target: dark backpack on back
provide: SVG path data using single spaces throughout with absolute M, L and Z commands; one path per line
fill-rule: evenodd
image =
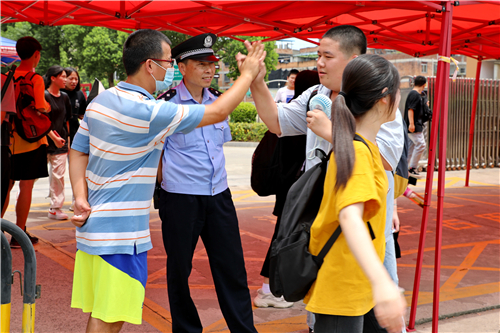
M 266 196 L 280 194 L 284 189 L 288 189 L 298 177 L 305 159 L 306 136 L 302 135 L 279 138 L 268 130 L 256 148 L 252 157 L 251 182 L 252 189 L 260 196 Z M 319 92 L 317 87 L 312 92 L 306 107 L 309 107 L 309 101 Z
M 309 251 L 310 228 L 316 217 L 322 201 L 324 184 L 330 154 L 326 155 L 321 149 L 316 149 L 316 156 L 320 158 L 321 162 L 317 164 L 304 173 L 292 186 L 288 192 L 277 237 L 272 243 L 270 261 L 270 289 L 274 296 L 278 297 L 283 296 L 287 302 L 295 302 L 304 298 L 314 281 L 326 255 L 342 231 L 340 225 L 335 231 L 317 256 L 312 255 Z M 356 134 L 354 140 L 363 142 L 368 147 L 365 141 Z M 373 232 L 368 224 L 373 239 Z
M 33 77 L 40 74 L 32 72 L 28 72 L 25 76 L 21 76 L 15 79 L 14 80 L 16 99 L 16 115 L 14 118 L 15 130 L 21 138 L 31 143 L 38 141 L 50 132 L 51 128 L 51 122 L 47 114 L 37 111 L 35 106 Z

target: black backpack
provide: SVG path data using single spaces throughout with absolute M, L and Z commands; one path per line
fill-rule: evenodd
M 326 255 L 342 231 L 339 225 L 317 256 L 312 255 L 309 251 L 310 228 L 316 217 L 322 201 L 324 184 L 328 163 L 331 153 L 327 155 L 320 149 L 316 149 L 316 156 L 320 158 L 321 162 L 317 164 L 304 173 L 292 186 L 288 192 L 277 237 L 272 243 L 270 261 L 270 289 L 274 296 L 278 297 L 283 296 L 287 302 L 295 302 L 304 298 L 314 281 Z M 363 142 L 368 147 L 367 143 L 357 134 L 354 140 Z M 369 222 L 368 227 L 373 240 L 374 235 Z
M 302 135 L 279 138 L 268 130 L 256 148 L 252 157 L 251 182 L 252 189 L 260 196 L 266 196 L 280 194 L 284 189 L 288 189 L 297 179 L 300 175 L 301 168 L 305 161 L 306 135 Z M 309 107 L 309 101 L 319 92 L 317 87 L 312 92 L 306 107 Z

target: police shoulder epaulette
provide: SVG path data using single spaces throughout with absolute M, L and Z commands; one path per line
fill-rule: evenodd
M 162 99 L 166 101 L 168 101 L 173 98 L 176 94 L 177 92 L 175 88 L 172 88 L 161 95 L 156 99 Z
M 214 95 L 218 97 L 219 96 L 223 93 L 215 89 L 210 87 L 210 88 L 207 89 Z

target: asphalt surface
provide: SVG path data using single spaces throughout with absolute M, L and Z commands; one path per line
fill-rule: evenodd
M 451 171 L 446 173 L 446 193 L 444 211 L 440 288 L 440 315 L 452 317 L 439 320 L 439 332 L 500 332 L 500 171 L 496 168 L 471 170 L 471 187 L 464 187 L 465 171 Z M 48 178 L 36 182 L 33 194 L 33 202 L 27 224 L 29 231 L 40 238 L 40 243 L 35 246 L 37 257 L 37 283 L 42 285 L 41 298 L 36 301 L 35 332 L 84 332 L 88 315 L 70 307 L 73 267 L 76 248 L 73 225 L 68 221 L 48 220 Z M 254 148 L 233 143 L 225 146 L 228 179 L 238 215 L 251 297 L 255 296 L 262 283 L 259 272 L 272 236 L 276 219 L 271 213 L 274 205 L 274 197 L 258 197 L 250 188 L 250 163 Z M 142 325 L 124 324 L 123 332 L 171 332 L 171 320 L 166 289 L 165 267 L 166 257 L 161 238 L 161 223 L 157 211 L 151 208 L 150 226 L 154 248 L 148 254 L 148 278 Z M 196 248 L 190 281 L 192 296 L 199 311 L 205 332 L 228 332 L 217 302 L 206 254 L 201 240 Z M 400 237 L 402 256 L 398 261 L 399 284 L 404 289 L 409 305 L 411 301 L 422 213 L 422 209 L 407 198 L 398 198 L 398 211 L 402 226 Z M 416 318 L 416 332 L 431 332 L 434 254 L 436 206 L 435 188 L 430 213 Z M 254 318 L 258 332 L 307 332 L 304 304 L 299 302 L 289 309 L 254 309 Z M 12 289 L 11 332 L 21 332 L 22 300 L 19 290 L 19 280 L 16 276 Z M 12 191 L 10 204 L 4 219 L 15 222 L 14 206 L 18 190 L 16 186 Z M 23 271 L 22 250 L 13 250 L 13 269 Z M 67 177 L 64 211 L 70 214 L 71 188 Z M 422 178 L 412 190 L 423 195 L 425 182 Z M 437 172 L 433 183 L 437 186 Z

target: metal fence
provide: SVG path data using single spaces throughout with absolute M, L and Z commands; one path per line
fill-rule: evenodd
M 500 167 L 500 80 L 481 79 L 478 96 L 471 164 L 471 168 Z M 446 166 L 447 170 L 457 170 L 466 169 L 472 103 L 475 83 L 475 79 L 459 78 L 454 82 L 450 81 L 448 120 L 447 155 Z M 435 89 L 435 77 L 429 77 L 428 82 L 429 100 L 432 108 Z M 427 122 L 425 130 L 428 146 L 431 123 Z M 402 99 L 405 101 L 410 88 L 404 87 L 402 91 Z M 427 150 L 420 165 L 427 165 Z M 403 101 L 401 111 L 405 112 Z M 436 159 L 436 168 L 440 162 Z

